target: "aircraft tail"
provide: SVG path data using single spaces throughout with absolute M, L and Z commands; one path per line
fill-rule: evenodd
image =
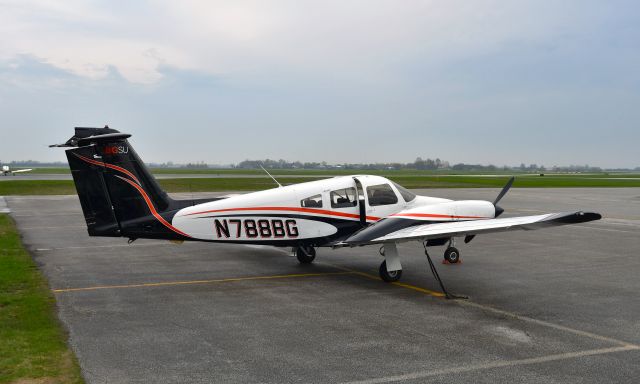
M 131 135 L 109 128 L 91 128 L 77 127 L 75 131 L 75 135 L 64 144 L 51 146 L 73 148 L 66 150 L 66 154 L 87 225 L 89 235 L 140 238 L 184 239 L 189 237 L 171 225 L 171 219 L 177 210 L 194 203 L 190 201 L 177 201 L 170 198 L 163 190 L 127 140 Z

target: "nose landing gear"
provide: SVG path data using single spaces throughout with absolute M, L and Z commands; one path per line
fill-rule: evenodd
M 459 250 L 455 247 L 455 240 L 452 238 L 450 239 L 448 248 L 445 250 L 444 255 L 444 260 L 449 263 L 451 264 L 455 264 L 460 262 L 460 254 Z
M 455 264 L 459 262 L 460 260 L 460 254 L 457 248 L 453 247 L 449 247 L 445 250 L 444 255 L 444 260 L 445 260 L 451 264 Z

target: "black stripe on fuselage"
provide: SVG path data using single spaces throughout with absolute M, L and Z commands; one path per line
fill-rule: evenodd
M 280 214 L 227 214 L 221 215 L 199 216 L 198 218 L 206 218 L 213 219 L 235 217 L 273 217 L 289 219 L 301 219 L 322 222 L 333 226 L 337 228 L 337 232 L 331 235 L 322 237 L 298 239 L 280 240 L 246 240 L 208 240 L 208 241 L 229 243 L 248 244 L 277 245 L 283 246 L 304 244 L 307 245 L 322 246 L 331 243 L 338 242 L 347 238 L 363 227 L 358 219 L 354 220 L 339 218 L 315 216 L 299 214 Z
M 362 229 L 345 240 L 346 242 L 351 244 L 364 243 L 397 231 L 403 229 L 415 226 L 427 224 L 441 223 L 445 221 L 420 220 L 394 217 L 390 217 L 381 220 L 368 227 Z

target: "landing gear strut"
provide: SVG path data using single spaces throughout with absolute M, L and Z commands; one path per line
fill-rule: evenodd
M 316 254 L 315 248 L 312 246 L 300 246 L 296 248 L 295 249 L 295 254 L 298 260 L 301 264 L 309 264 L 313 262 L 315 258 Z
M 423 244 L 430 268 L 433 275 L 435 277 L 447 299 L 468 299 L 468 296 L 463 296 L 451 294 L 447 291 L 440 277 L 430 256 L 427 249 L 427 243 L 426 240 Z M 449 247 L 452 248 L 454 247 Z

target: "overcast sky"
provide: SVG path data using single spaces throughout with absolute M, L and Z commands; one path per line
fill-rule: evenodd
M 187 162 L 228 163 L 261 158 L 338 162 L 412 161 L 418 156 L 468 163 L 569 165 L 585 163 L 607 167 L 640 167 L 640 6 L 637 1 L 542 1 L 449 1 L 345 1 L 94 1 L 0 0 L 0 160 L 65 160 L 62 150 L 47 149 L 48 144 L 63 142 L 72 135 L 74 126 L 109 126 L 133 134 L 131 142 L 146 162 Z

